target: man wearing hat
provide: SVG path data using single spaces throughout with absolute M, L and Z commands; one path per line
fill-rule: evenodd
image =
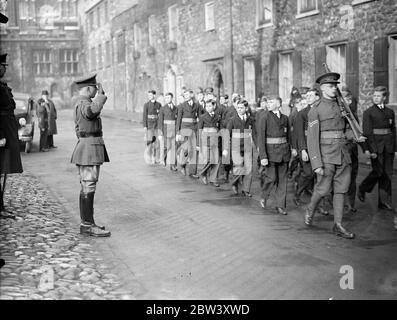
M 47 147 L 50 148 L 56 148 L 58 147 L 54 146 L 53 135 L 57 135 L 57 124 L 56 126 L 57 112 L 55 106 L 52 100 L 48 98 L 49 94 L 47 90 L 43 90 L 42 93 L 42 98 L 44 101 L 47 107 L 48 113 L 48 122 L 47 143 Z
M 79 90 L 79 94 L 73 98 L 74 116 L 76 134 L 78 141 L 76 145 L 71 158 L 71 162 L 77 165 L 80 177 L 81 190 L 80 193 L 80 215 L 81 219 L 80 230 L 81 234 L 98 237 L 109 237 L 111 233 L 104 228 L 96 225 L 94 218 L 94 210 L 93 205 L 97 182 L 99 177 L 100 167 L 104 162 L 109 162 L 109 158 L 104 144 L 100 114 L 107 99 L 101 84 L 96 82 L 96 74 L 76 81 L 75 82 Z
M 20 154 L 18 135 L 18 124 L 14 114 L 14 110 L 16 106 L 13 97 L 11 88 L 4 82 L 2 80 L 6 72 L 6 67 L 7 65 L 6 60 L 7 54 L 1 54 L 0 57 L 0 213 L 1 211 L 0 217 L 5 218 L 15 218 L 15 216 L 5 210 L 3 198 L 6 182 L 7 174 L 22 173 L 23 171 Z
M 341 110 L 336 100 L 337 92 L 337 86 L 340 74 L 331 72 L 322 75 L 316 79 L 316 83 L 320 85 L 320 89 L 322 93 L 322 97 L 319 103 L 314 105 L 310 110 L 308 114 L 308 126 L 307 143 L 309 156 L 312 168 L 317 175 L 317 179 L 310 202 L 306 210 L 305 219 L 305 225 L 311 226 L 316 209 L 321 199 L 333 190 L 333 197 L 334 219 L 333 232 L 338 236 L 348 239 L 354 239 L 354 234 L 343 227 L 342 222 L 344 206 L 344 196 L 348 191 L 350 183 L 351 169 L 351 160 L 348 147 L 348 142 L 345 135 L 346 120 L 342 115 Z

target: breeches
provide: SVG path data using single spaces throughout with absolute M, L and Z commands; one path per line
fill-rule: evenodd
M 315 191 L 317 191 L 321 196 L 325 196 L 333 190 L 334 194 L 343 194 L 347 193 L 349 188 L 351 176 L 351 165 L 344 162 L 340 165 L 324 163 L 324 175 L 317 174 L 317 182 L 315 186 Z
M 99 179 L 100 167 L 99 165 L 88 166 L 78 165 L 78 170 L 80 178 L 81 190 L 84 193 L 95 192 L 96 190 L 96 185 Z

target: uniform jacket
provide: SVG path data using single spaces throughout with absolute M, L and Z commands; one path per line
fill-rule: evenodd
M 109 158 L 106 149 L 103 138 L 102 136 L 94 137 L 79 137 L 79 132 L 92 133 L 102 133 L 102 126 L 100 114 L 107 99 L 105 95 L 98 94 L 93 100 L 86 96 L 78 96 L 73 99 L 74 113 L 75 129 L 78 140 L 72 155 L 71 162 L 80 165 L 100 165 L 104 162 L 109 162 Z
M 373 153 L 383 153 L 385 149 L 385 151 L 389 153 L 397 152 L 396 129 L 395 118 L 395 114 L 393 110 L 385 106 L 382 111 L 377 105 L 373 105 L 364 112 L 363 117 L 363 135 L 367 138 L 366 149 Z M 373 129 L 391 129 L 391 134 L 383 135 L 373 135 Z
M 203 100 L 199 101 L 197 101 L 196 104 L 198 105 L 199 111 L 199 116 L 203 115 L 204 113 L 205 115 L 206 110 L 205 105 L 205 101 Z
M 231 106 L 226 109 L 225 110 L 223 114 L 221 125 L 222 128 L 227 128 L 228 122 L 229 122 L 231 118 L 236 117 L 234 116 L 238 115 L 237 110 L 232 106 Z
M 343 118 L 339 107 L 336 100 L 327 99 L 323 97 L 319 102 L 312 107 L 308 114 L 308 126 L 307 143 L 310 160 L 313 170 L 323 167 L 324 163 L 330 164 L 341 165 L 343 160 L 350 164 L 351 162 L 350 156 L 348 150 L 348 141 L 345 139 L 320 139 L 321 132 L 326 131 L 345 131 L 347 121 Z
M 308 114 L 312 106 L 308 106 L 306 107 L 300 111 L 298 113 L 295 120 L 294 129 L 297 141 L 297 150 L 299 151 L 299 155 L 303 150 L 307 151 L 307 138 L 308 118 Z
M 269 162 L 289 162 L 291 155 L 290 151 L 289 136 L 290 138 L 289 130 L 289 126 L 288 117 L 280 112 L 280 119 L 273 111 L 268 111 L 263 114 L 260 119 L 260 123 L 258 123 L 258 127 L 260 131 L 258 133 L 258 143 L 260 159 L 268 159 Z M 288 143 L 278 144 L 270 144 L 266 143 L 266 138 L 279 138 L 281 137 L 285 137 Z
M 171 107 L 167 104 L 163 106 L 162 106 L 159 113 L 158 129 L 161 131 L 164 136 L 169 137 L 173 136 L 175 135 L 175 131 L 177 116 L 178 111 L 177 107 L 173 104 L 172 103 L 173 108 L 171 110 Z M 170 128 L 170 125 L 166 125 L 164 124 L 164 120 L 170 121 L 174 121 L 174 126 L 173 130 L 168 130 L 167 132 L 167 128 Z
M 41 129 L 48 129 L 49 125 L 48 118 L 49 120 L 49 106 L 44 103 L 38 103 L 37 108 L 38 126 Z
M 144 104 L 143 113 L 143 126 L 149 129 L 155 129 L 157 128 L 158 120 L 158 116 L 160 111 L 161 105 L 160 103 L 156 101 L 152 102 L 153 101 L 149 101 Z M 151 116 L 153 118 L 151 118 L 147 116 Z
M 49 112 L 48 115 L 48 135 L 56 135 L 57 133 L 57 127 L 56 123 L 57 117 L 57 111 L 54 104 L 52 100 L 48 99 Z
M 297 149 L 297 137 L 295 133 L 295 122 L 298 112 L 297 108 L 294 106 L 291 111 L 290 115 L 289 116 L 290 134 L 290 141 L 292 148 Z
M 178 108 L 178 112 L 176 130 L 178 133 L 181 129 L 185 128 L 189 128 L 195 130 L 197 129 L 197 120 L 199 117 L 199 107 L 194 101 L 191 107 L 187 101 L 183 102 L 185 103 L 180 104 Z M 185 118 L 193 119 L 193 122 L 183 122 L 182 119 Z
M 14 114 L 15 102 L 13 98 L 12 91 L 5 82 L 0 81 L 0 138 L 6 138 L 6 144 L 4 147 L 0 147 L 0 173 L 22 173 L 23 171 L 20 155 L 20 149 L 18 135 L 18 124 Z
M 238 114 L 237 114 L 228 121 L 226 129 L 227 129 L 227 132 L 232 138 L 233 130 L 236 130 L 242 134 L 248 130 L 251 132 L 252 139 L 254 144 L 257 145 L 257 141 L 256 137 L 257 135 L 256 130 L 255 123 L 254 119 L 246 114 L 247 118 L 246 117 L 246 121 L 243 121 Z M 240 138 L 240 152 L 243 153 L 244 151 L 244 137 Z M 227 149 L 227 145 L 226 147 L 223 149 Z
M 218 132 L 220 128 L 221 116 L 220 114 L 214 111 L 214 115 L 212 116 L 206 111 L 202 116 L 201 114 L 198 124 L 198 132 L 203 129 L 206 128 L 213 128 L 217 129 Z M 202 137 L 200 136 L 199 135 L 198 144 L 196 145 L 200 145 L 200 142 Z

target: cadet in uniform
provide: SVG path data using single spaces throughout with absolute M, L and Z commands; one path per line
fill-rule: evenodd
M 220 187 L 217 181 L 217 177 L 220 165 L 219 144 L 219 138 L 218 133 L 220 126 L 221 116 L 214 111 L 216 104 L 216 100 L 210 100 L 206 102 L 206 111 L 200 118 L 198 125 L 198 144 L 200 152 L 200 163 L 204 164 L 204 168 L 199 174 L 202 178 L 203 184 L 208 184 L 208 181 L 216 187 Z
M 187 166 L 189 177 L 198 178 L 197 171 L 197 154 L 196 150 L 197 142 L 197 121 L 199 114 L 199 106 L 192 100 L 191 93 L 188 89 L 184 91 L 185 102 L 178 107 L 178 112 L 176 128 L 177 135 L 176 140 L 183 142 L 178 151 L 177 157 L 179 165 L 180 165 L 182 174 L 186 175 L 186 168 Z
M 0 217 L 9 218 L 14 218 L 16 217 L 5 209 L 3 197 L 6 184 L 7 174 L 22 173 L 23 171 L 20 153 L 18 135 L 18 123 L 13 112 L 16 106 L 12 93 L 12 89 L 4 82 L 2 80 L 6 72 L 6 67 L 7 65 L 6 60 L 7 54 L 1 54 L 0 57 L 0 213 L 1 211 Z M 3 175 L 3 181 L 1 181 L 1 175 Z
M 349 188 L 351 171 L 351 161 L 344 130 L 346 126 L 346 120 L 343 116 L 336 100 L 337 90 L 337 86 L 340 75 L 332 72 L 321 75 L 316 81 L 320 86 L 322 93 L 322 97 L 319 103 L 312 107 L 308 114 L 308 132 L 307 141 L 310 160 L 312 168 L 317 175 L 317 182 L 314 189 L 311 201 L 306 210 L 305 219 L 305 224 L 309 226 L 312 225 L 312 221 L 317 207 L 322 197 L 326 196 L 333 189 L 334 226 L 333 231 L 337 236 L 341 236 L 348 239 L 354 239 L 354 234 L 345 229 L 342 225 L 343 212 L 344 208 L 344 197 Z
M 371 192 L 376 184 L 378 183 L 379 192 L 378 197 L 378 206 L 380 209 L 393 210 L 392 203 L 392 180 L 394 156 L 397 151 L 395 114 L 393 110 L 385 106 L 385 103 L 388 92 L 386 87 L 379 86 L 374 89 L 373 98 L 374 105 L 365 111 L 363 117 L 363 133 L 367 140 L 365 153 L 369 156 L 371 156 L 372 170 L 368 176 L 362 181 L 359 187 L 358 197 L 361 201 L 365 201 L 365 193 Z
M 38 127 L 40 130 L 39 151 L 42 152 L 47 152 L 48 150 L 47 145 L 48 147 L 48 130 L 49 122 L 48 124 L 49 112 L 49 108 L 48 104 L 45 103 L 44 99 L 40 98 L 37 102 L 37 109 Z
M 239 100 L 237 103 L 237 115 L 236 115 L 230 119 L 227 125 L 227 130 L 223 133 L 229 135 L 229 137 L 224 137 L 223 156 L 226 157 L 231 157 L 233 169 L 233 174 L 232 189 L 234 194 L 238 194 L 238 184 L 242 183 L 242 194 L 247 197 L 252 197 L 250 191 L 252 182 L 253 160 L 253 150 L 257 142 L 256 139 L 256 131 L 254 119 L 247 114 L 248 102 L 244 100 Z M 231 143 L 226 143 L 231 138 Z
M 268 111 L 262 116 L 258 125 L 260 132 L 258 132 L 258 139 L 259 153 L 261 161 L 261 165 L 266 168 L 262 171 L 261 183 L 262 189 L 262 198 L 260 204 L 265 210 L 267 201 L 270 195 L 271 190 L 275 187 L 274 191 L 276 203 L 276 212 L 287 216 L 286 205 L 288 166 L 291 156 L 289 140 L 290 139 L 288 117 L 280 112 L 281 102 L 281 98 L 277 96 L 271 96 L 268 100 Z
M 161 105 L 155 98 L 156 94 L 156 90 L 148 90 L 148 97 L 149 101 L 144 104 L 143 111 L 143 119 L 144 133 L 145 135 L 144 139 L 146 143 L 145 158 L 146 162 L 153 164 L 158 163 L 160 160 L 159 143 L 157 139 L 158 137 L 158 116 L 161 106 Z
M 74 115 L 75 129 L 78 140 L 71 158 L 71 162 L 77 165 L 80 178 L 81 189 L 80 194 L 80 215 L 81 219 L 80 230 L 81 234 L 98 237 L 110 237 L 110 232 L 103 227 L 96 225 L 94 218 L 94 209 L 93 205 L 97 182 L 99 177 L 100 167 L 104 162 L 110 162 L 103 139 L 102 126 L 100 115 L 107 98 L 100 84 L 96 82 L 96 74 L 79 80 L 75 82 L 79 90 L 79 95 L 73 98 Z
M 199 116 L 205 113 L 206 111 L 206 106 L 204 98 L 204 92 L 202 88 L 198 88 L 198 89 L 196 93 L 196 103 L 198 104 L 199 110 Z
M 165 166 L 168 165 L 170 166 L 170 170 L 175 171 L 177 170 L 176 165 L 176 143 L 175 139 L 176 135 L 175 127 L 176 127 L 177 112 L 177 108 L 172 101 L 173 97 L 173 93 L 165 93 L 165 102 L 164 106 L 160 109 L 159 116 L 159 120 L 158 124 L 160 145 L 160 158 L 161 164 Z

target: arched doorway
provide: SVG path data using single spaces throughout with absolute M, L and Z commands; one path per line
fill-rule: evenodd
M 207 87 L 210 87 L 214 88 L 214 92 L 217 97 L 218 103 L 219 101 L 220 95 L 224 94 L 224 85 L 223 76 L 221 71 L 218 65 L 214 65 L 211 71 L 207 80 Z
M 56 83 L 52 83 L 50 87 L 50 97 L 59 97 L 58 86 L 58 84 Z

